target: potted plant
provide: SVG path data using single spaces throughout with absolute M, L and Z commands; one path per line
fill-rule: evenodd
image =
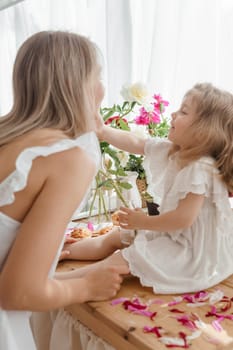
M 159 205 L 153 201 L 153 197 L 146 191 L 143 191 L 142 194 L 142 198 L 144 198 L 148 212 L 149 215 L 159 215 Z

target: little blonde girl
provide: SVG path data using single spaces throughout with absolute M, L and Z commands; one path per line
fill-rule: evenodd
M 128 247 L 114 253 L 103 262 L 107 265 L 111 262 L 125 263 L 130 269 L 131 273 L 139 278 L 142 285 L 153 287 L 154 292 L 166 294 L 173 293 L 191 292 L 210 287 L 215 285 L 233 273 L 233 213 L 230 207 L 228 195 L 233 189 L 233 94 L 220 90 L 208 83 L 196 85 L 185 94 L 180 109 L 172 114 L 171 126 L 167 140 L 154 138 L 146 140 L 138 138 L 133 134 L 106 126 L 99 120 L 102 125 L 99 129 L 99 137 L 119 148 L 131 153 L 144 154 L 149 186 L 149 190 L 161 199 L 160 206 L 160 216 L 149 216 L 139 209 L 121 208 L 120 221 L 120 228 L 112 230 L 108 235 L 94 239 L 81 241 L 70 246 L 70 258 L 89 259 L 102 258 L 122 246 L 121 240 L 125 239 L 127 230 L 137 230 L 137 235 Z

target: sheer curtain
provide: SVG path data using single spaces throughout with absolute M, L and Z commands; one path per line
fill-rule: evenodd
M 209 81 L 222 88 L 228 89 L 233 92 L 232 66 L 233 52 L 233 2 L 229 0 L 148 0 L 144 2 L 139 0 L 131 0 L 133 39 L 133 58 L 132 62 L 133 68 L 132 79 L 144 80 L 153 90 L 159 91 L 170 100 L 172 105 L 176 108 L 186 90 L 197 82 Z
M 17 48 L 28 36 L 37 31 L 47 29 L 55 29 L 69 30 L 87 35 L 98 44 L 103 54 L 104 64 L 104 81 L 106 88 L 106 95 L 104 103 L 108 105 L 121 100 L 119 92 L 123 83 L 141 81 L 148 85 L 152 92 L 159 92 L 171 102 L 171 108 L 176 108 L 186 90 L 190 88 L 195 82 L 208 81 L 226 89 L 233 91 L 233 79 L 231 79 L 233 52 L 233 25 L 232 21 L 233 9 L 233 0 L 83 0 L 25 0 L 12 7 L 6 8 L 0 12 L 0 25 L 1 29 L 0 44 L 0 114 L 7 112 L 10 108 L 12 102 L 11 89 L 11 75 L 13 62 Z
M 8 7 L 12 6 L 21 1 L 25 1 L 23 0 L 0 0 L 0 10 L 4 9 Z

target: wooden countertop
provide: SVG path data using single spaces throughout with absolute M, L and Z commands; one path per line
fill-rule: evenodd
M 183 315 L 169 312 L 170 307 L 163 307 L 157 303 L 150 306 L 150 310 L 158 312 L 153 321 L 144 316 L 131 313 L 123 308 L 122 303 L 114 306 L 109 301 L 103 301 L 101 302 L 90 302 L 82 304 L 76 304 L 65 308 L 71 315 L 89 328 L 97 335 L 105 340 L 118 350 L 163 350 L 168 348 L 159 341 L 155 334 L 143 332 L 143 326 L 159 326 L 171 332 L 173 337 L 178 335 L 180 331 L 190 334 L 189 329 L 181 325 L 174 317 Z M 118 294 L 114 299 L 124 297 L 131 299 L 136 296 L 145 302 L 151 300 L 158 299 L 162 299 L 165 304 L 173 300 L 174 295 L 155 295 L 150 288 L 142 287 L 137 278 L 126 278 Z M 210 323 L 217 318 L 214 317 L 206 317 L 205 315 L 210 309 L 210 305 L 204 305 L 200 307 L 191 308 L 184 302 L 173 307 L 184 311 L 187 316 L 187 314 L 196 313 L 204 323 Z M 218 346 L 206 340 L 206 337 L 202 334 L 198 338 L 191 340 L 190 348 L 194 350 L 203 350 L 226 349 L 225 347 Z M 228 298 L 233 296 L 233 276 L 232 276 L 214 288 L 207 290 L 212 291 L 220 288 Z M 60 262 L 58 267 L 58 271 L 66 271 L 78 268 L 88 262 L 70 261 Z M 233 320 L 226 319 L 220 323 L 229 336 L 233 337 Z M 233 313 L 233 307 L 225 313 Z M 233 349 L 233 345 L 229 345 L 227 349 Z

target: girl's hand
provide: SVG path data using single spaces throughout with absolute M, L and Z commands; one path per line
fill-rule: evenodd
M 120 288 L 123 278 L 121 275 L 129 275 L 129 269 L 127 265 L 107 265 L 104 263 L 100 266 L 99 264 L 98 268 L 88 273 L 85 277 L 87 283 L 87 287 L 86 291 L 88 295 L 87 296 L 87 300 L 104 300 L 109 299 L 115 297 L 115 296 Z
M 121 207 L 120 209 L 119 216 L 119 223 L 120 227 L 127 229 L 143 229 L 144 227 L 144 223 L 147 217 L 147 215 L 142 209 L 138 208 L 134 209 L 130 209 L 125 207 Z
M 66 260 L 64 259 L 69 259 L 69 256 L 70 252 L 67 248 L 71 245 L 70 244 L 77 242 L 77 239 L 69 236 L 66 236 L 63 248 L 61 252 L 59 257 L 59 261 Z

